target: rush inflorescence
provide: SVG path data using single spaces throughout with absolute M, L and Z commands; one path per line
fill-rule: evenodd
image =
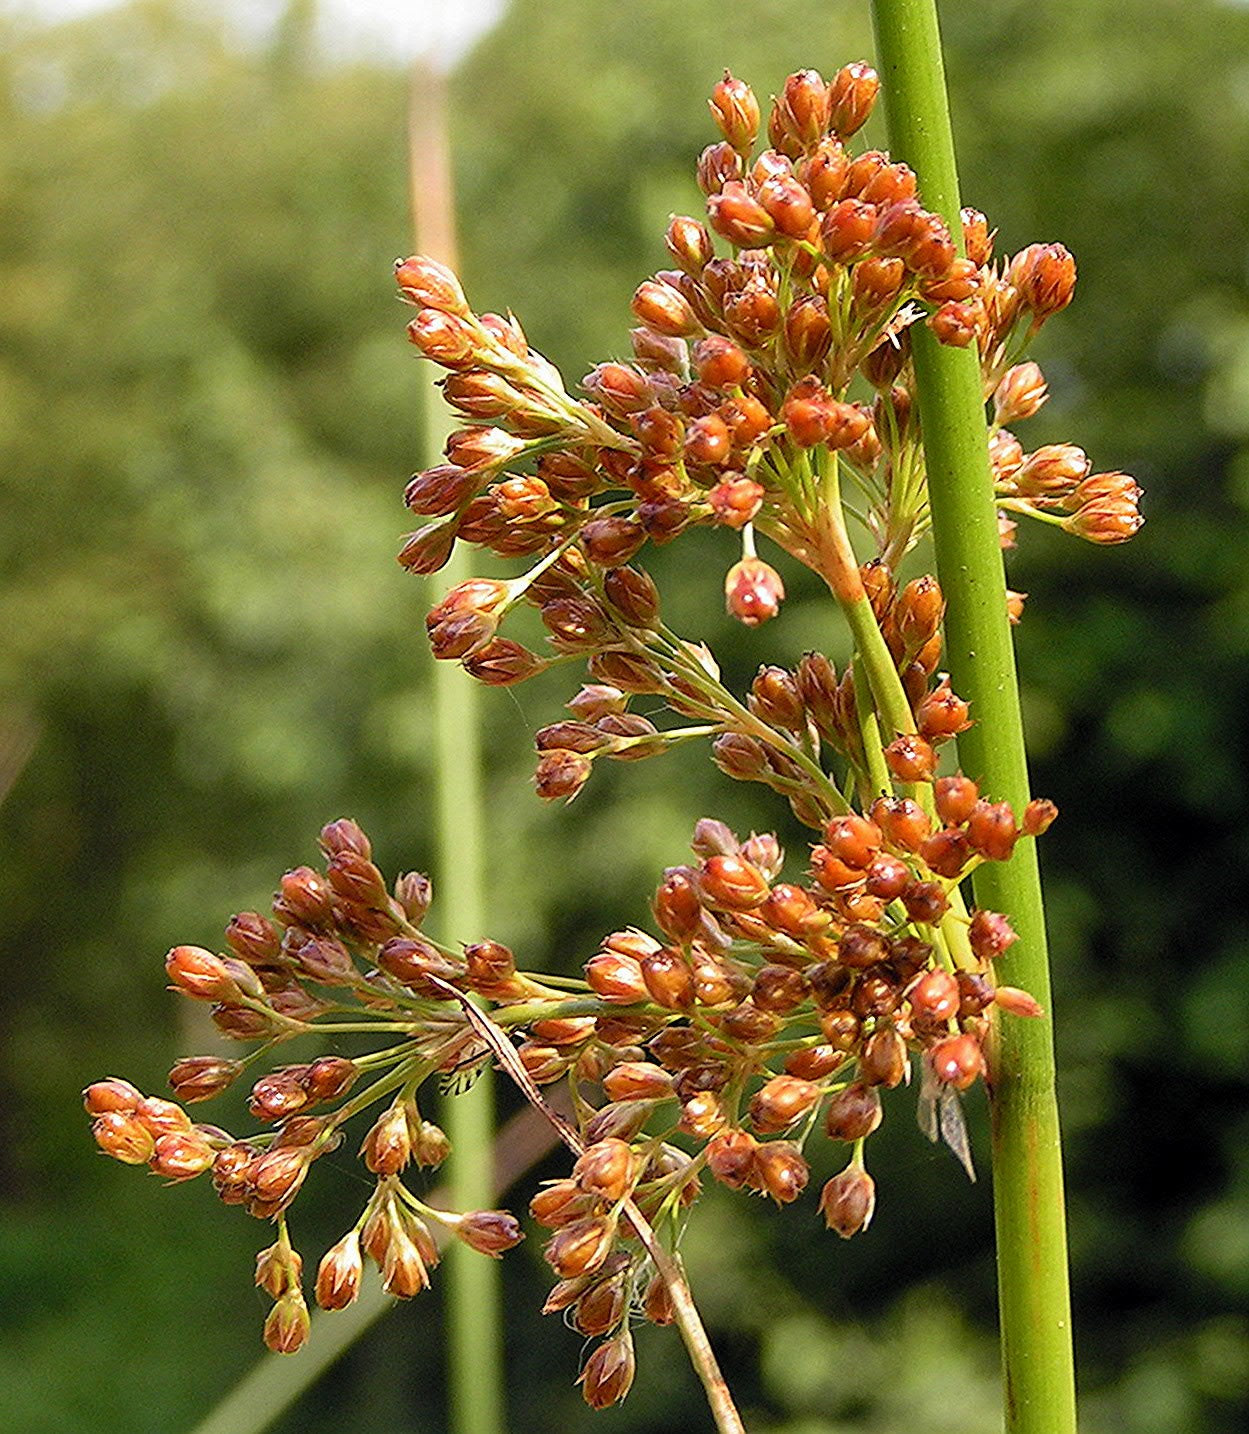
M 827 82 L 810 70 L 789 77 L 766 122 L 767 148 L 755 154 L 761 111 L 750 88 L 726 74 L 710 101 L 721 136 L 697 161 L 708 220 L 673 217 L 663 238 L 672 263 L 636 289 L 631 361 L 597 364 L 574 395 L 510 317 L 473 312 L 453 272 L 420 255 L 395 268 L 413 345 L 448 371 L 442 393 L 464 424 L 447 439 L 446 461 L 411 478 L 406 506 L 429 521 L 406 539 L 398 560 L 416 574 L 437 572 L 459 541 L 528 562 L 520 575 L 460 582 L 427 615 L 431 648 L 488 685 L 512 685 L 556 664 L 584 662 L 587 672 L 564 717 L 537 731 L 536 791 L 545 799 L 573 799 L 601 759 L 642 760 L 704 738 L 720 771 L 778 792 L 806 834 L 787 874 L 780 840 L 705 818 L 694 827 L 690 860 L 662 873 L 648 923 L 610 933 L 576 978 L 527 973 L 498 941 L 442 944 L 424 931 L 432 885 L 415 872 L 387 884 L 358 825 L 341 819 L 321 832 L 324 871 L 301 865 L 283 875 L 271 914 L 240 913 L 226 927 L 224 954 L 178 945 L 165 960 L 173 986 L 210 1007 L 222 1034 L 257 1046 L 241 1060 L 209 1055 L 179 1060 L 169 1075 L 178 1104 L 109 1078 L 85 1092 L 97 1142 L 109 1154 L 176 1182 L 207 1174 L 222 1199 L 278 1226 L 255 1277 L 276 1301 L 264 1331 L 270 1348 L 293 1351 L 309 1324 L 287 1213 L 314 1164 L 368 1111 L 359 1154 L 376 1183 L 351 1227 L 320 1261 L 314 1292 L 326 1310 L 356 1298 L 366 1255 L 399 1297 L 424 1289 L 445 1234 L 495 1256 L 522 1238 L 506 1212 L 441 1210 L 413 1192 L 404 1175 L 443 1162 L 449 1142 L 421 1109 L 426 1085 L 500 1063 L 544 1111 L 537 1087 L 566 1082 L 574 1166 L 531 1199 L 557 1282 L 546 1304 L 599 1342 L 581 1372 L 586 1401 L 600 1407 L 624 1397 L 634 1376 L 631 1321 L 681 1318 L 671 1252 L 705 1179 L 791 1205 L 808 1186 L 808 1142 L 829 1139 L 847 1161 L 817 1199 L 826 1226 L 846 1238 L 868 1227 L 876 1200 L 865 1144 L 883 1120 L 882 1093 L 914 1081 L 920 1126 L 972 1168 L 960 1098 L 990 1072 L 994 1020 L 1044 1016 L 1029 993 L 995 981 L 994 962 L 1014 939 L 1008 914 L 966 907 L 962 883 L 983 862 L 1006 862 L 1057 815 L 1044 799 L 1014 811 L 949 761 L 953 740 L 977 717 L 941 670 L 943 595 L 933 575 L 902 571 L 929 526 L 924 453 L 909 349 L 915 324 L 979 353 L 1002 546 L 1025 515 L 1101 544 L 1122 542 L 1140 526 L 1137 484 L 1123 473 L 1101 473 L 1070 443 L 1025 449 L 1012 430 L 1046 402 L 1046 380 L 1024 351 L 1043 324 L 1071 301 L 1076 265 L 1061 244 L 1036 244 L 998 260 L 986 217 L 964 209 L 960 236 L 920 203 L 914 173 L 881 151 L 852 149 L 880 88 L 870 67 L 852 63 Z M 847 619 L 854 657 L 842 670 L 813 650 L 793 668 L 764 664 L 745 694 L 730 691 L 709 648 L 665 623 L 658 588 L 639 560 L 692 527 L 726 528 L 727 611 L 752 628 L 777 616 L 785 584 L 759 542 L 820 575 Z M 186 1112 L 247 1074 L 260 1132 L 237 1137 Z M 343 1036 L 364 1047 L 252 1074 L 290 1041 Z M 544 653 L 501 633 L 510 612 L 534 606 L 550 636 Z

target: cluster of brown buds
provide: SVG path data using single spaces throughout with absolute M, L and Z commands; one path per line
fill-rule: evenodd
M 458 539 L 531 562 L 519 577 L 463 581 L 427 613 L 432 650 L 490 685 L 510 685 L 560 661 L 585 661 L 590 679 L 567 705 L 572 716 L 538 731 L 537 792 L 546 799 L 575 797 L 598 759 L 637 760 L 705 736 L 721 772 L 771 787 L 817 838 L 802 881 L 785 881 L 777 836 L 738 837 L 721 821 L 698 822 L 691 863 L 667 869 L 652 902 L 656 935 L 631 927 L 609 935 L 576 979 L 527 974 L 497 941 L 450 948 L 423 931 L 431 883 L 411 872 L 387 887 L 362 830 L 345 820 L 322 830 L 323 871 L 301 866 L 283 876 L 270 916 L 249 912 L 230 920 L 224 953 L 176 946 L 165 963 L 175 989 L 207 1003 L 222 1034 L 259 1045 L 243 1060 L 207 1055 L 177 1062 L 169 1080 L 186 1104 L 215 1095 L 285 1042 L 314 1033 L 361 1046 L 270 1071 L 253 1082 L 250 1112 L 269 1129 L 240 1139 L 113 1078 L 85 1092 L 101 1149 L 176 1181 L 207 1172 L 222 1199 L 278 1224 L 278 1241 L 260 1256 L 256 1279 L 276 1300 L 265 1335 L 273 1349 L 297 1349 L 309 1322 L 285 1214 L 316 1159 L 337 1147 L 349 1119 L 383 1102 L 359 1152 L 377 1183 L 354 1225 L 319 1263 L 316 1299 L 329 1310 L 355 1299 L 367 1254 L 395 1295 L 424 1289 L 444 1231 L 493 1256 L 522 1238 L 504 1211 L 446 1212 L 421 1201 L 402 1180 L 408 1166 L 437 1167 L 449 1145 L 416 1103 L 421 1086 L 499 1062 L 579 1153 L 569 1177 L 546 1185 L 531 1201 L 558 1282 L 547 1303 L 598 1343 L 582 1369 L 583 1395 L 596 1408 L 622 1399 L 634 1377 L 631 1319 L 685 1319 L 670 1257 L 703 1176 L 789 1205 L 808 1185 L 807 1142 L 820 1130 L 850 1154 L 818 1199 L 827 1226 L 846 1238 L 868 1226 L 876 1202 L 864 1145 L 883 1117 L 881 1093 L 918 1077 L 918 1121 L 971 1169 L 960 1096 L 991 1073 L 993 1021 L 1043 1014 L 1030 994 L 995 981 L 994 962 L 1015 938 L 1005 914 L 967 909 L 961 884 L 983 862 L 1005 862 L 1057 815 L 1046 800 L 1017 811 L 986 796 L 945 754 L 976 716 L 941 671 L 943 598 L 935 577 L 898 571 L 930 520 L 910 347 L 913 324 L 980 353 L 1004 546 L 1021 512 L 1100 542 L 1120 542 L 1139 526 L 1136 483 L 1122 474 L 1093 474 L 1081 449 L 1053 444 L 1026 455 L 1008 428 L 1045 402 L 1045 380 L 1022 348 L 1071 299 L 1075 264 L 1061 245 L 1034 245 L 997 265 L 985 217 L 967 209 L 959 236 L 919 202 L 914 173 L 879 151 L 850 151 L 880 88 L 869 67 L 853 63 L 826 82 L 810 70 L 790 76 L 767 121 L 768 149 L 754 154 L 762 114 L 750 89 L 726 74 L 710 101 L 722 137 L 697 162 L 709 222 L 674 217 L 664 239 L 674 264 L 637 288 L 632 361 L 598 364 L 575 399 L 511 317 L 474 313 L 453 273 L 420 256 L 396 267 L 414 345 L 449 371 L 443 393 L 466 423 L 448 439 L 445 462 L 412 478 L 406 503 L 431 522 L 408 538 L 399 561 L 419 574 L 440 569 Z M 808 651 L 793 669 L 765 664 L 742 697 L 723 684 L 713 653 L 667 626 L 655 582 L 633 559 L 696 524 L 730 529 L 741 547 L 724 584 L 729 612 L 754 627 L 775 615 L 785 594 L 779 573 L 755 551 L 759 533 L 822 576 L 848 621 L 854 656 L 840 674 L 824 654 Z M 510 610 L 532 604 L 550 636 L 545 656 L 500 633 Z M 562 1126 L 535 1087 L 564 1079 L 578 1129 Z M 676 724 L 663 727 L 629 708 L 635 696 L 659 697 Z M 851 519 L 871 549 L 856 554 Z
M 125 1163 L 143 1165 L 170 1182 L 208 1174 L 221 1201 L 278 1224 L 278 1241 L 258 1256 L 256 1282 L 276 1300 L 265 1326 L 265 1342 L 282 1353 L 300 1348 L 309 1330 L 299 1256 L 290 1243 L 285 1216 L 316 1160 L 340 1146 L 347 1121 L 381 1101 L 387 1102 L 364 1138 L 359 1154 L 377 1182 L 353 1227 L 321 1259 L 314 1288 L 322 1309 L 342 1309 L 358 1296 L 365 1254 L 378 1265 L 386 1291 L 405 1299 L 424 1289 L 440 1256 L 435 1230 L 496 1256 L 523 1238 L 515 1219 L 503 1211 L 446 1212 L 422 1201 L 401 1181 L 405 1168 L 439 1166 L 451 1151 L 444 1132 L 420 1113 L 415 1094 L 426 1078 L 479 1066 L 486 1053 L 459 1011 L 432 982 L 447 978 L 463 983 L 469 964 L 495 961 L 491 943 L 454 954 L 419 930 L 431 899 L 430 882 L 418 872 L 401 875 L 390 891 L 372 860 L 369 840 L 353 821 L 339 819 L 320 833 L 325 870 L 299 866 L 283 876 L 269 916 L 245 911 L 230 919 L 222 954 L 186 944 L 170 950 L 164 964 L 174 990 L 211 1005 L 211 1018 L 225 1037 L 261 1043 L 243 1060 L 208 1054 L 181 1059 L 170 1069 L 169 1082 L 180 1103 L 143 1093 L 124 1080 L 109 1078 L 89 1086 L 83 1096 L 99 1148 Z M 307 1034 L 349 1039 L 382 1034 L 388 1043 L 355 1056 L 327 1055 L 262 1073 L 252 1086 L 249 1110 L 268 1130 L 239 1139 L 217 1125 L 194 1122 L 184 1107 L 219 1095 L 273 1049 Z M 516 976 L 509 988 L 519 995 L 544 995 L 546 989 Z

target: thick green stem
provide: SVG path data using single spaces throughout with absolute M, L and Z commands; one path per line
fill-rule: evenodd
M 922 323 L 911 330 L 939 577 L 947 602 L 947 655 L 957 690 L 971 702 L 976 724 L 958 741 L 962 764 L 990 795 L 1022 809 L 1028 798 L 1026 758 L 990 472 L 979 366 L 975 351 L 941 347 Z M 997 1030 L 991 1060 L 994 1178 L 1007 1434 L 1073 1434 L 1076 1421 L 1063 1187 L 1052 1036 L 1049 1022 L 1004 1019 Z M 924 203 L 944 216 L 956 237 L 961 232 L 957 176 L 934 0 L 872 0 L 892 152 L 916 171 Z M 1029 989 L 1048 1009 L 1050 997 L 1044 918 L 1034 844 L 1027 842 L 1008 863 L 985 863 L 973 881 L 980 904 L 1008 913 L 1020 939 L 998 965 L 1001 980 Z
M 480 738 L 476 684 L 455 663 L 432 663 L 437 854 L 435 886 L 442 938 L 484 936 L 483 864 L 484 844 Z M 451 1426 L 459 1434 L 501 1434 L 506 1427 L 499 1266 L 461 1244 L 448 1254 L 448 1301 Z M 413 75 L 410 139 L 414 228 L 423 251 L 447 263 L 454 264 L 453 202 L 441 75 L 420 65 Z M 448 1169 L 453 1205 L 461 1211 L 490 1206 L 493 1186 L 494 1099 L 492 1074 L 486 1069 L 471 1088 L 447 1100 L 442 1115 L 453 1150 Z M 424 410 L 428 464 L 439 463 L 448 419 L 431 367 L 427 375 Z M 459 551 L 435 581 L 437 595 L 471 575 Z

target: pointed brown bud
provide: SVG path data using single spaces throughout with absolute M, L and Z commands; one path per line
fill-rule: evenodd
M 718 391 L 741 387 L 751 377 L 751 365 L 746 355 L 740 347 L 724 336 L 714 334 L 701 339 L 694 346 L 692 355 L 693 365 L 701 383 Z
M 967 836 L 973 848 L 989 860 L 1002 861 L 1009 859 L 1020 834 L 1013 811 L 1007 803 L 990 803 L 981 799 L 974 808 L 968 819 Z
M 611 1252 L 616 1235 L 616 1222 L 604 1216 L 595 1216 L 578 1220 L 560 1228 L 547 1244 L 544 1251 L 545 1258 L 562 1280 L 593 1273 L 601 1268 Z
M 828 87 L 829 107 L 828 125 L 832 132 L 844 139 L 849 137 L 862 128 L 870 115 L 880 89 L 880 81 L 875 71 L 864 62 L 856 62 L 843 67 L 835 74 Z
M 931 742 L 939 742 L 964 731 L 970 726 L 968 703 L 954 693 L 950 686 L 948 677 L 943 676 L 938 686 L 926 694 L 920 703 L 916 715 L 917 724 L 920 734 Z
M 701 892 L 710 903 L 734 911 L 745 911 L 757 906 L 766 899 L 769 893 L 769 883 L 763 873 L 748 861 L 737 855 L 727 854 L 709 857 L 699 870 L 698 881 Z
M 940 830 L 926 838 L 919 848 L 919 855 L 933 872 L 948 879 L 958 878 L 973 855 L 973 849 L 967 836 L 960 828 Z
M 770 242 L 775 232 L 774 221 L 766 209 L 750 195 L 745 186 L 737 180 L 728 180 L 718 191 L 710 194 L 707 203 L 708 214 L 713 228 L 722 237 L 738 248 L 752 248 Z
M 926 973 L 911 989 L 909 999 L 914 1012 L 936 1023 L 942 1023 L 958 1013 L 960 1002 L 960 993 L 957 981 L 951 973 L 943 968 L 936 968 Z
M 1058 816 L 1058 807 L 1049 799 L 1032 799 L 1024 810 L 1021 826 L 1022 833 L 1027 836 L 1036 837 L 1044 833 Z
M 623 1400 L 629 1391 L 635 1375 L 635 1361 L 632 1338 L 626 1326 L 619 1334 L 599 1345 L 587 1359 L 578 1382 L 582 1385 L 582 1394 L 587 1404 L 594 1409 L 606 1408 Z
M 993 248 L 993 235 L 989 232 L 987 219 L 982 212 L 970 207 L 964 207 L 961 212 L 961 219 L 965 251 L 968 259 L 979 268 L 988 264 L 992 258 Z
M 740 1129 L 725 1129 L 714 1135 L 707 1144 L 707 1159 L 708 1169 L 717 1180 L 733 1189 L 739 1189 L 753 1177 L 758 1143 L 752 1135 Z
M 582 1190 L 613 1204 L 624 1198 L 632 1188 L 639 1171 L 639 1162 L 631 1147 L 623 1139 L 607 1138 L 589 1146 L 577 1160 L 573 1168 L 573 1178 Z
M 168 1080 L 179 1100 L 192 1103 L 210 1099 L 226 1089 L 244 1068 L 243 1062 L 210 1056 L 200 1056 L 181 1059 L 170 1070 Z
M 241 994 L 238 984 L 222 959 L 203 948 L 192 946 L 178 946 L 170 950 L 165 959 L 166 970 L 176 988 L 184 994 L 198 1000 L 219 1001 L 237 1001 Z
M 734 78 L 727 69 L 723 78 L 713 89 L 709 104 L 714 119 L 725 139 L 736 151 L 745 156 L 752 150 L 760 126 L 760 110 L 757 99 L 749 85 Z
M 497 1258 L 504 1252 L 513 1248 L 525 1238 L 517 1220 L 509 1212 L 500 1210 L 480 1210 L 465 1213 L 454 1227 L 454 1233 L 460 1240 L 478 1252 Z
M 1016 288 L 1024 305 L 1034 313 L 1038 321 L 1042 321 L 1070 304 L 1076 280 L 1075 260 L 1062 244 L 1031 244 L 1011 260 L 1005 277 Z
M 911 921 L 927 924 L 938 924 L 949 907 L 949 899 L 939 882 L 916 882 L 909 883 L 902 893 L 901 899 Z
M 136 1087 L 121 1078 L 109 1077 L 88 1086 L 82 1093 L 84 1106 L 88 1114 L 94 1117 L 115 1113 L 133 1115 L 143 1100 L 143 1095 Z
M 1034 415 L 1047 400 L 1048 394 L 1046 382 L 1039 366 L 1032 361 L 1013 366 L 1003 377 L 994 393 L 995 422 L 1008 425 Z
M 421 311 L 407 326 L 408 340 L 418 348 L 423 356 L 450 369 L 470 368 L 476 361 L 481 340 L 479 333 L 471 322 L 434 308 L 428 308 Z
M 280 1354 L 291 1354 L 297 1352 L 307 1340 L 310 1324 L 307 1307 L 301 1292 L 297 1289 L 287 1291 L 273 1307 L 264 1325 L 264 1342 L 271 1351 Z
M 1000 914 L 981 908 L 973 915 L 968 931 L 969 941 L 973 951 L 979 960 L 988 961 L 999 956 L 1018 938 L 1006 917 Z
M 534 777 L 535 789 L 539 797 L 548 801 L 563 799 L 569 801 L 575 798 L 591 774 L 592 762 L 590 758 L 579 753 L 561 749 L 554 749 L 541 753 Z
M 456 275 L 446 266 L 427 256 L 417 255 L 395 262 L 395 279 L 405 298 L 412 303 L 469 318 L 471 312 Z
M 870 1175 L 858 1165 L 852 1164 L 837 1176 L 828 1181 L 821 1194 L 820 1209 L 828 1228 L 843 1238 L 849 1238 L 868 1227 L 875 1209 L 875 1185 Z
M 751 1099 L 748 1113 L 757 1134 L 773 1134 L 784 1130 L 809 1111 L 820 1097 L 821 1091 L 817 1085 L 790 1075 L 778 1075 L 768 1081 Z
M 930 743 L 923 737 L 917 734 L 901 734 L 883 749 L 886 761 L 893 776 L 900 781 L 910 783 L 932 781 L 936 766 L 936 755 Z
M 605 949 L 590 959 L 585 968 L 586 978 L 592 990 L 603 1000 L 619 1004 L 636 1004 L 646 1001 L 650 996 L 643 976 L 640 961 L 631 955 Z
M 829 1101 L 825 1118 L 825 1128 L 830 1139 L 849 1142 L 864 1138 L 873 1133 L 882 1121 L 883 1109 L 877 1088 L 858 1081 L 835 1093 Z
M 151 1158 L 155 1148 L 155 1140 L 151 1132 L 135 1114 L 117 1110 L 109 1110 L 100 1115 L 92 1125 L 92 1134 L 99 1148 L 112 1158 L 128 1164 L 144 1164 Z
M 402 1102 L 396 1102 L 381 1115 L 367 1134 L 360 1150 L 368 1169 L 376 1174 L 387 1176 L 399 1174 L 407 1165 L 412 1155 L 408 1118 Z
M 355 1301 L 359 1292 L 363 1267 L 358 1233 L 353 1230 L 346 1235 L 323 1256 L 319 1264 L 316 1282 L 316 1299 L 319 1306 L 328 1311 L 343 1309 Z

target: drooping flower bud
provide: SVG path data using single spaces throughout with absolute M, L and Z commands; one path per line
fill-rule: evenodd
M 776 616 L 785 594 L 784 584 L 779 574 L 771 565 L 756 557 L 747 557 L 734 564 L 725 577 L 726 607 L 729 614 L 751 628 Z

